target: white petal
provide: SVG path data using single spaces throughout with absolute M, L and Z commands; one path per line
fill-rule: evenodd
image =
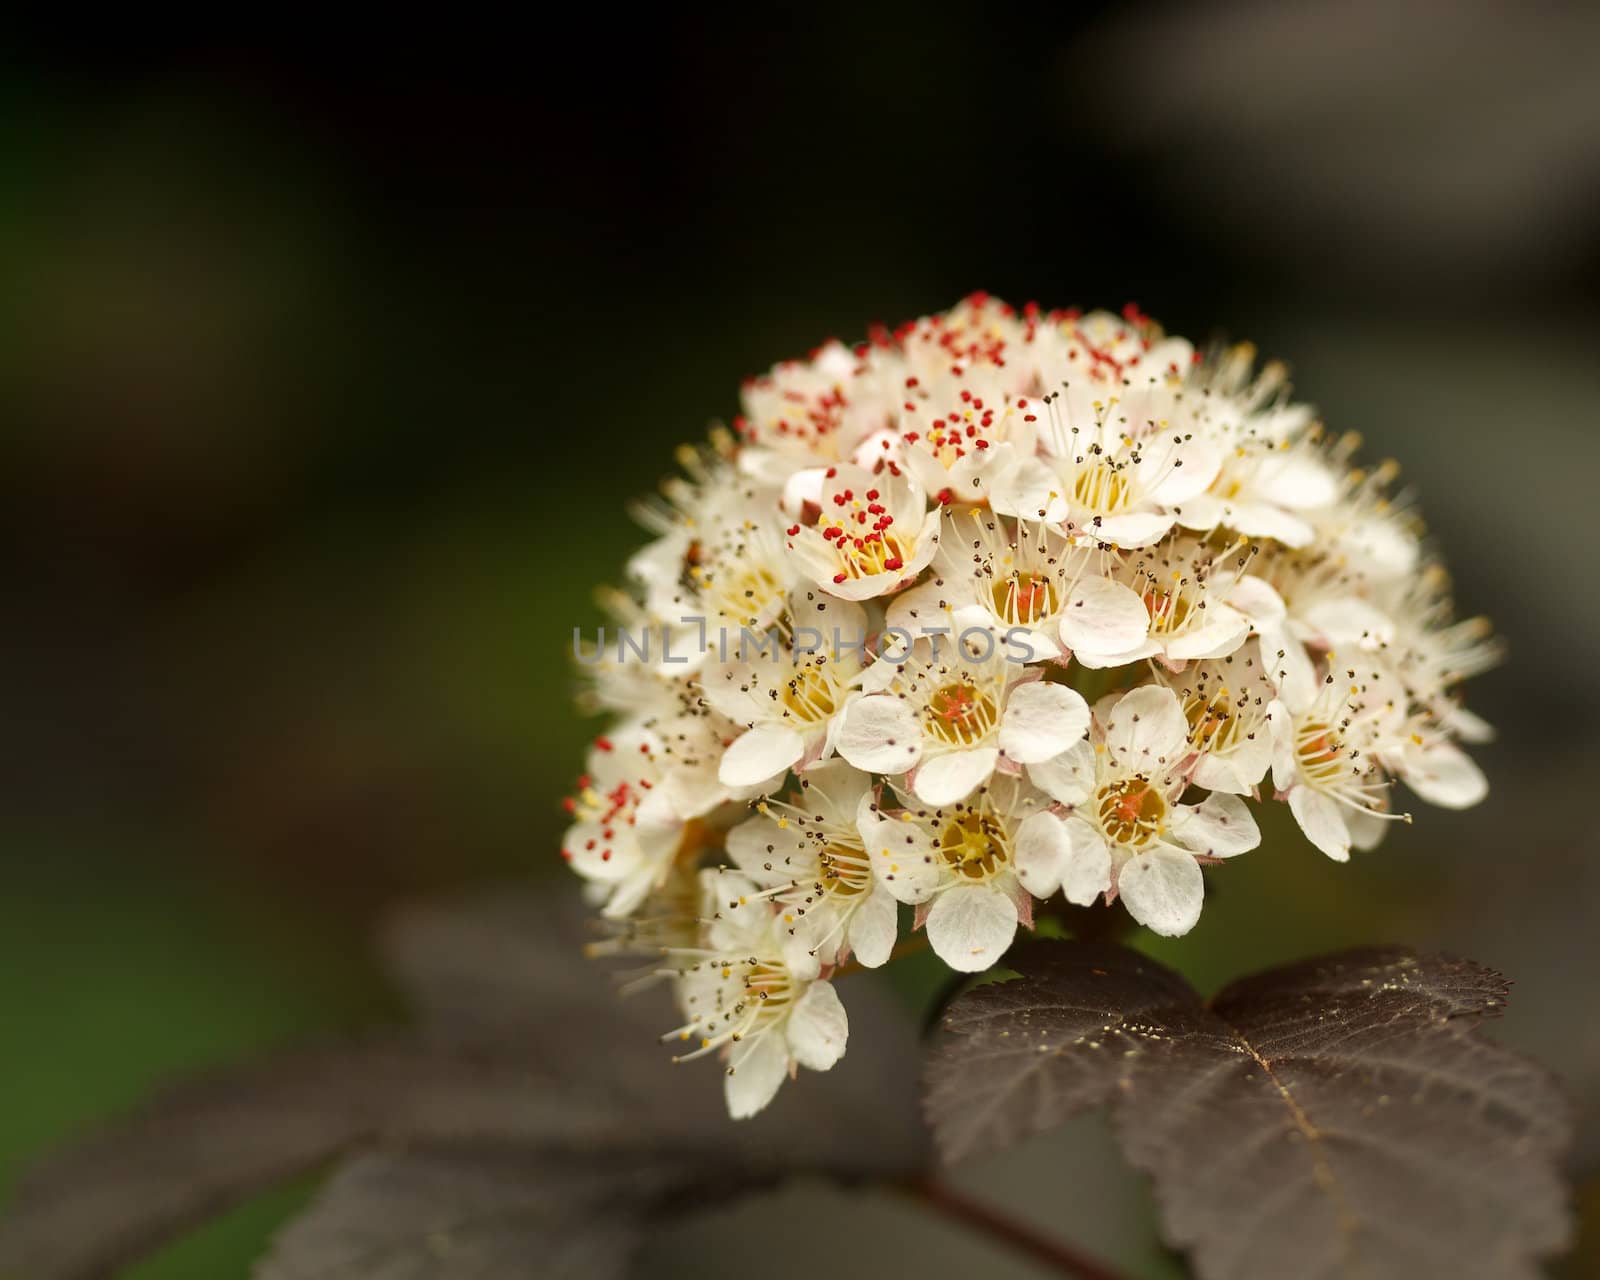
M 705 700 L 720 714 L 742 726 L 749 726 L 766 714 L 755 671 L 749 663 L 736 663 L 713 667 L 702 673 L 700 683 Z
M 1304 833 L 1310 842 L 1329 857 L 1341 862 L 1348 860 L 1351 842 L 1341 807 L 1336 801 L 1306 785 L 1296 785 L 1289 790 L 1288 799 L 1291 810 Z
M 1256 848 L 1260 843 L 1260 832 L 1246 803 L 1235 794 L 1213 793 L 1197 806 L 1179 805 L 1174 810 L 1172 829 L 1175 839 L 1197 854 L 1221 858 L 1230 857 Z
M 1256 576 L 1247 574 L 1240 577 L 1227 589 L 1226 598 L 1228 605 L 1247 616 L 1257 626 L 1280 623 L 1286 615 L 1286 607 L 1279 593 L 1266 581 Z
M 727 786 L 747 786 L 762 782 L 794 765 L 805 755 L 805 741 L 799 733 L 789 728 L 763 725 L 749 730 L 728 747 L 718 768 L 718 778 Z
M 800 830 L 792 825 L 785 828 L 765 816 L 756 816 L 732 828 L 725 837 L 725 848 L 732 862 L 741 870 L 762 883 L 778 883 L 790 878 L 790 872 L 815 861 L 807 840 Z
M 845 1009 L 831 983 L 818 980 L 812 983 L 796 1003 L 787 1023 L 788 1044 L 793 1057 L 803 1066 L 816 1071 L 827 1071 L 845 1054 L 848 1026 Z
M 1189 726 L 1178 697 L 1172 690 L 1161 686 L 1147 685 L 1126 693 L 1114 703 L 1108 715 L 1104 745 L 1120 768 L 1158 775 L 1176 764 L 1188 753 Z
M 931 895 L 942 879 L 939 863 L 927 832 L 920 825 L 902 819 L 892 818 L 872 810 L 870 797 L 864 797 L 858 811 L 858 829 L 875 876 L 898 901 L 913 904 L 923 903 Z
M 1261 461 L 1252 487 L 1262 496 L 1281 506 L 1304 509 L 1329 506 L 1338 499 L 1338 482 L 1332 470 L 1317 457 L 1302 450 L 1273 453 Z
M 889 959 L 898 934 L 898 913 L 896 901 L 885 884 L 875 883 L 866 898 L 852 914 L 847 931 L 849 947 L 856 960 L 865 968 L 879 967 Z
M 1052 813 L 1039 812 L 1031 815 L 1018 826 L 1013 844 L 1013 863 L 1018 879 L 1028 892 L 1041 899 L 1048 898 L 1059 889 L 1071 853 L 1072 843 L 1064 822 Z
M 1136 512 L 1123 515 L 1101 517 L 1097 523 L 1085 524 L 1082 528 L 1082 536 L 1116 547 L 1129 549 L 1147 547 L 1160 540 L 1173 526 L 1175 519 L 1172 515 L 1149 512 Z
M 1072 818 L 1065 823 L 1072 846 L 1068 864 L 1063 876 L 1062 889 L 1068 901 L 1080 906 L 1088 906 L 1109 889 L 1111 881 L 1111 859 L 1109 847 L 1102 834 L 1082 818 Z
M 999 513 L 1024 519 L 1057 522 L 1065 517 L 1068 507 L 1061 493 L 1062 483 L 1058 475 L 1041 459 L 1029 457 L 991 479 L 991 506 Z
M 1068 750 L 1049 760 L 1027 765 L 1027 772 L 1030 779 L 1057 802 L 1070 807 L 1083 803 L 1094 790 L 1097 778 L 1096 757 L 1092 743 L 1081 741 Z
M 999 746 L 1011 760 L 1024 764 L 1035 763 L 1053 758 L 1087 735 L 1090 718 L 1088 706 L 1077 692 L 1060 684 L 1038 680 L 1014 687 L 1008 697 L 999 730 Z
M 1204 625 L 1174 637 L 1166 646 L 1166 656 L 1175 662 L 1227 656 L 1240 647 L 1251 633 L 1250 619 L 1227 605 L 1214 603 L 1206 611 Z
M 734 1045 L 731 1068 L 724 1081 L 725 1099 L 731 1119 L 746 1119 L 760 1112 L 771 1102 L 788 1073 L 788 1047 L 782 1037 L 768 1032 L 751 1041 Z
M 1188 932 L 1199 919 L 1204 896 L 1204 881 L 1199 865 L 1191 855 L 1173 850 L 1158 849 L 1138 855 L 1123 867 L 1118 877 L 1119 895 L 1133 918 L 1154 932 L 1166 936 L 1179 936 Z
M 1411 755 L 1405 760 L 1402 775 L 1404 782 L 1426 802 L 1446 808 L 1461 809 L 1476 805 L 1487 795 L 1488 781 L 1478 767 L 1461 749 L 1447 743 L 1442 743 Z
M 846 709 L 836 744 L 837 751 L 853 766 L 869 773 L 898 774 L 909 770 L 921 757 L 923 745 L 922 733 L 914 712 L 904 699 L 890 694 L 874 694 L 854 699 Z
M 972 593 L 969 578 L 960 582 L 928 582 L 893 596 L 886 613 L 886 626 L 899 628 L 909 633 L 914 639 L 920 636 L 924 627 L 942 627 L 950 625 L 949 608 L 969 601 Z M 899 647 L 904 644 L 904 636 L 890 635 L 884 641 L 885 650 L 894 659 L 900 658 Z
M 1072 650 L 1106 654 L 1113 654 L 1132 649 L 1144 642 L 1148 633 L 1150 618 L 1143 600 L 1127 586 L 1097 577 L 1090 577 L 1081 581 L 1070 590 L 1061 618 L 1060 633 L 1063 643 Z
M 605 883 L 618 881 L 635 869 L 641 860 L 637 841 L 629 833 L 594 822 L 581 822 L 570 827 L 563 838 L 562 849 L 570 866 L 580 875 L 589 880 Z M 606 839 L 606 830 L 612 830 L 612 838 Z M 629 837 L 618 840 L 618 834 Z
M 946 753 L 925 761 L 917 770 L 913 779 L 913 791 L 919 799 L 936 806 L 950 804 L 965 798 L 992 775 L 999 758 L 999 748 L 988 747 Z
M 1196 436 L 1173 446 L 1166 464 L 1169 469 L 1160 481 L 1149 490 L 1148 498 L 1164 506 L 1171 506 L 1206 491 L 1218 475 L 1222 462 L 1220 449 Z
M 938 895 L 926 919 L 926 930 L 935 953 L 953 969 L 962 972 L 979 972 L 991 966 L 1011 944 L 1018 926 L 1016 907 L 1004 893 L 988 885 L 959 885 Z

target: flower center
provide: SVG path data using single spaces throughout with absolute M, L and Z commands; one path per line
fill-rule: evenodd
M 871 886 L 873 878 L 871 868 L 861 849 L 838 843 L 830 843 L 819 852 L 819 880 L 824 893 L 840 897 L 854 897 Z
M 1078 470 L 1073 481 L 1073 498 L 1078 505 L 1100 512 L 1114 512 L 1126 508 L 1132 496 L 1132 486 L 1115 466 L 1101 462 Z
M 1141 778 L 1124 780 L 1102 789 L 1098 797 L 1098 810 L 1101 827 L 1109 839 L 1121 845 L 1142 845 L 1162 829 L 1167 813 L 1167 802 L 1149 782 Z
M 970 746 L 984 739 L 996 724 L 996 709 L 993 700 L 968 683 L 952 683 L 937 690 L 929 700 L 927 711 L 928 727 L 933 736 L 949 746 Z
M 718 575 L 707 583 L 711 604 L 722 617 L 736 619 L 746 626 L 756 625 L 764 616 L 771 618 L 774 606 L 782 600 L 785 591 L 779 579 L 766 565 L 742 566 L 731 573 Z
M 846 535 L 834 540 L 845 578 L 857 579 L 899 570 L 912 553 L 898 533 L 888 528 L 856 537 Z
M 832 682 L 819 666 L 805 666 L 786 683 L 781 699 L 791 715 L 805 723 L 815 723 L 826 720 L 837 711 L 836 691 Z
M 1227 699 L 1225 690 L 1219 690 L 1216 695 L 1208 698 L 1202 695 L 1192 695 L 1184 702 L 1184 711 L 1190 727 L 1190 743 L 1198 750 L 1207 749 L 1222 750 L 1230 746 L 1236 735 L 1237 719 Z
M 1309 722 L 1297 729 L 1296 753 L 1301 770 L 1313 786 L 1329 785 L 1342 778 L 1344 769 L 1341 759 L 1341 743 L 1335 728 L 1324 722 Z
M 1181 631 L 1191 614 L 1193 606 L 1180 589 L 1169 591 L 1154 588 L 1145 592 L 1143 599 L 1151 618 L 1151 629 L 1161 634 L 1172 634 Z
M 948 823 L 941 834 L 939 849 L 945 861 L 962 877 L 971 880 L 986 880 L 998 872 L 1010 861 L 1004 829 L 995 819 L 969 811 Z
M 1058 602 L 1054 585 L 1047 579 L 1036 574 L 1014 573 L 1009 578 L 994 584 L 990 589 L 996 614 L 1012 624 L 1028 625 L 1054 615 Z

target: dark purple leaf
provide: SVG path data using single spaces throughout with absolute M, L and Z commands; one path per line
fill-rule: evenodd
M 1190 1254 L 1200 1276 L 1247 1280 L 1283 1277 L 1533 1277 L 1537 1259 L 1561 1249 L 1570 1233 L 1565 1193 L 1556 1165 L 1572 1128 L 1568 1101 L 1547 1071 L 1477 1033 L 1479 1021 L 1503 1009 L 1508 985 L 1500 975 L 1473 963 L 1392 949 L 1355 951 L 1259 975 L 1231 986 L 1207 1006 L 1177 975 L 1128 949 L 1089 943 L 1045 943 L 1017 953 L 1017 980 L 980 986 L 952 1002 L 927 1069 L 926 1111 L 946 1160 L 999 1149 L 1097 1103 L 1111 1108 L 1119 1141 L 1130 1161 L 1153 1177 L 1167 1240 Z

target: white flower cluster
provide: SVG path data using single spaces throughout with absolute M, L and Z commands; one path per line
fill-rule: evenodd
M 757 1113 L 797 1065 L 825 1071 L 845 1052 L 847 1019 L 830 979 L 843 966 L 882 966 L 895 951 L 903 913 L 952 969 L 974 973 L 997 962 L 1042 901 L 1121 903 L 1135 920 L 1161 935 L 1185 934 L 1200 918 L 1204 866 L 1252 850 L 1260 840 L 1248 800 L 1283 799 L 1314 846 L 1338 861 L 1382 838 L 1396 778 L 1428 802 L 1458 808 L 1480 800 L 1487 784 L 1455 741 L 1484 739 L 1488 728 L 1459 704 L 1457 685 L 1498 656 L 1483 620 L 1454 621 L 1447 576 L 1423 549 L 1417 517 L 1390 497 L 1395 468 L 1356 469 L 1354 438 L 1331 438 L 1288 396 L 1283 371 L 1242 346 L 1203 356 L 1138 313 L 1043 313 L 979 296 L 851 348 L 834 342 L 747 383 L 734 429 L 681 456 L 687 472 L 639 514 L 657 536 L 627 566 L 635 590 L 607 597 L 618 627 L 580 652 L 596 702 L 621 720 L 595 743 L 562 850 L 613 928 L 608 950 L 650 954 L 677 989 L 689 1057 L 721 1053 L 732 1115 Z

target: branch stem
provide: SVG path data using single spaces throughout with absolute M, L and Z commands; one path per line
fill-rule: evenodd
M 939 1215 L 959 1221 L 979 1234 L 1002 1243 L 1059 1274 L 1079 1280 L 1127 1280 L 1124 1276 L 1106 1264 L 1040 1232 L 1030 1225 L 1009 1217 L 984 1202 L 973 1198 L 931 1175 L 926 1175 L 903 1184 L 905 1190 Z

